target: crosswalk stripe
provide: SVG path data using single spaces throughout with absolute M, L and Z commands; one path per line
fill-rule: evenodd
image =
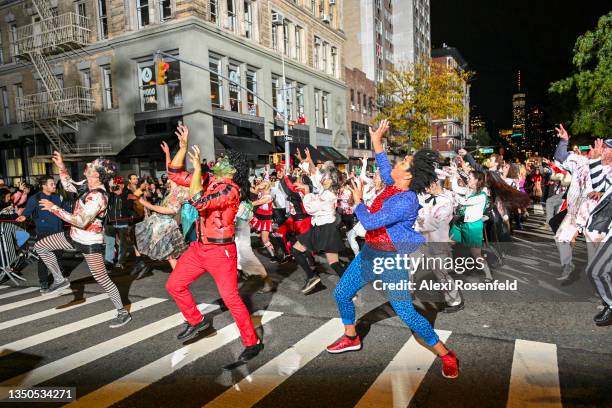
M 4 285 L 0 285 L 0 290 L 9 288 L 11 286 Z
M 182 367 L 199 359 L 240 337 L 238 326 L 234 323 L 217 331 L 216 335 L 207 337 L 173 352 L 94 391 L 66 406 L 71 408 L 80 407 L 93 407 L 110 406 L 126 398 L 153 383 L 169 375 Z M 255 327 L 264 325 L 283 314 L 279 312 L 267 311 L 253 313 L 253 322 Z
M 364 408 L 370 407 L 374 408 L 383 407 L 407 407 L 417 391 L 423 379 L 436 358 L 435 354 L 418 343 L 413 335 L 399 351 L 362 397 L 355 407 Z M 443 330 L 435 330 L 443 343 L 448 339 L 452 332 Z
M 18 296 L 24 294 L 30 293 L 36 291 L 40 290 L 39 289 L 38 287 L 30 287 L 26 288 L 6 293 L 0 295 L 0 299 L 5 299 L 11 297 Z
M 507 407 L 512 408 L 536 407 L 541 408 L 562 408 L 557 357 L 557 348 L 555 344 L 544 343 L 517 339 L 515 345 L 508 398 Z
M 129 332 L 80 351 L 7 380 L 0 383 L 0 401 L 6 398 L 11 387 L 29 388 L 106 356 L 115 352 L 143 341 L 165 331 L 173 328 L 182 324 L 183 320 L 182 313 L 177 313 L 168 317 Z M 197 307 L 202 311 L 208 311 L 213 310 L 219 307 L 218 305 L 201 304 Z
M 0 346 L 0 358 L 18 351 L 35 346 L 78 331 L 114 319 L 117 315 L 116 309 L 100 314 L 43 332 L 9 343 Z M 147 307 L 155 305 L 165 301 L 165 299 L 157 298 L 148 298 L 135 303 L 131 306 L 130 311 L 136 311 L 141 310 Z
M 0 323 L 0 330 L 1 330 L 43 318 L 67 311 L 69 311 L 79 307 L 89 305 L 93 303 L 101 300 L 108 299 L 108 294 L 101 294 L 83 299 L 83 302 L 61 308 L 57 307 L 49 309 L 43 311 Z
M 326 346 L 339 338 L 344 331 L 341 319 L 333 318 L 298 342 L 293 346 L 270 361 L 209 403 L 205 407 L 231 408 L 251 407 L 281 384 L 293 374 L 325 350 Z
M 0 305 L 0 312 L 2 312 L 29 305 L 51 299 L 53 299 L 52 297 L 40 296 L 36 296 L 29 299 L 27 299 L 20 301 L 11 303 L 4 305 Z
M 515 232 L 519 234 L 525 234 L 537 236 L 543 238 L 554 239 L 554 234 L 550 233 L 550 234 L 541 233 L 537 233 L 529 231 L 524 231 L 526 230 L 520 231 L 522 230 L 516 230 Z

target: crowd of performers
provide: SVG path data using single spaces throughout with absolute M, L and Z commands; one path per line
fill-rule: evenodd
M 526 171 L 517 164 L 505 164 L 500 156 L 492 155 L 482 166 L 465 150 L 445 166 L 437 152 L 423 148 L 392 165 L 381 143 L 390 125 L 383 120 L 375 131 L 370 129 L 377 169 L 369 174 L 366 157 L 358 174 L 341 172 L 332 162 L 314 163 L 308 150 L 297 154 L 298 165 L 288 173 L 266 169 L 253 178 L 245 155 L 231 150 L 213 163 L 202 162 L 198 146 L 189 146 L 189 130 L 181 124 L 175 132 L 180 146 L 173 158 L 165 142 L 162 146 L 168 167 L 164 198 L 155 203 L 130 178 L 126 187 L 113 162 L 101 158 L 86 165 L 83 182 L 72 180 L 59 152 L 52 154 L 64 189 L 77 195 L 72 211 L 55 197 L 53 179 L 42 182 L 42 196 L 36 197 L 37 209 L 29 203 L 16 221 L 32 216 L 40 232 L 34 248 L 43 266 L 39 270 L 43 295 L 58 294 L 70 288 L 70 281 L 63 276 L 55 251 L 71 249 L 81 252 L 94 278 L 108 294 L 118 313 L 110 327 L 121 327 L 132 319 L 107 271 L 110 262 L 124 263 L 127 237 L 132 236 L 137 260 L 135 270 L 141 276 L 148 259 L 168 262 L 172 271 L 165 286 L 186 320 L 176 339 L 186 342 L 211 328 L 212 320 L 198 309 L 189 286 L 204 273 L 210 273 L 224 302 L 236 322 L 245 348 L 239 361 L 251 360 L 264 348 L 238 290 L 239 277 L 258 276 L 262 281 L 260 293 L 272 292 L 276 286 L 251 245 L 251 233 L 258 233 L 265 252 L 274 263 L 293 262 L 305 274 L 301 294 L 310 295 L 320 283 L 315 255 L 323 254 L 332 271 L 340 277 L 333 294 L 345 329 L 343 337 L 326 348 L 330 354 L 357 350 L 363 346 L 356 330 L 355 299 L 360 289 L 376 278 L 391 284 L 406 281 L 411 271 L 391 268 L 380 274 L 374 272 L 373 259 L 421 251 L 437 257 L 452 256 L 452 243 L 462 243 L 474 257 L 481 260 L 484 282 L 494 281 L 490 263 L 495 262 L 494 252 L 483 252 L 483 239 L 507 241 L 512 227 L 519 228 L 532 200 L 546 202 L 547 218 L 556 235 L 562 267 L 561 281 L 573 274 L 572 250 L 579 232 L 584 235 L 589 245 L 587 270 L 605 307 L 594 317 L 598 326 L 612 324 L 612 302 L 610 270 L 612 251 L 610 244 L 612 212 L 611 183 L 612 140 L 597 140 L 589 156 L 567 151 L 568 133 L 561 127 L 555 161 L 544 161 L 545 168 L 531 169 L 529 195 L 525 190 Z M 459 374 L 457 355 L 442 343 L 429 322 L 414 307 L 410 290 L 385 290 L 389 302 L 401 320 L 441 358 L 443 377 L 456 378 Z M 443 292 L 447 314 L 464 308 L 462 294 L 451 285 Z M 432 272 L 438 281 L 452 284 L 454 271 L 436 267 Z M 339 255 L 349 247 L 352 253 L 348 265 Z M 128 222 L 141 214 L 149 214 L 137 223 Z M 54 281 L 49 287 L 46 269 L 51 272 Z M 71 224 L 69 232 L 62 231 L 61 223 Z M 194 171 L 185 171 L 187 159 Z M 46 227 L 56 217 L 52 230 Z

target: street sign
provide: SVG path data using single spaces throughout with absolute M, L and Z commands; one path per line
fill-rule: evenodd
M 494 151 L 494 149 L 490 148 L 482 148 L 478 150 L 481 151 L 479 152 L 485 154 L 489 153 L 493 153 Z
M 293 139 L 292 135 L 287 135 L 286 137 L 285 135 L 284 141 L 287 142 L 292 142 L 293 140 Z
M 590 146 L 586 145 L 582 145 L 584 146 L 579 146 L 579 150 L 581 151 L 590 150 Z
M 277 137 L 283 137 L 284 135 L 284 131 L 282 130 L 277 130 L 273 132 L 274 136 Z

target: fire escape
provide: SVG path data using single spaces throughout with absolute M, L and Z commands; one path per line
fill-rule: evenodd
M 17 28 L 16 42 L 12 45 L 17 58 L 27 63 L 31 63 L 45 91 L 19 98 L 17 102 L 18 120 L 24 127 L 37 127 L 45 134 L 53 148 L 67 155 L 79 153 L 79 148 L 64 132 L 78 131 L 79 122 L 90 120 L 94 118 L 91 89 L 80 86 L 61 88 L 58 79 L 54 74 L 46 58 L 53 55 L 69 53 L 78 55 L 78 50 L 90 44 L 89 19 L 72 12 L 54 15 L 47 0 L 31 0 L 33 9 L 37 15 L 37 21 L 32 24 Z

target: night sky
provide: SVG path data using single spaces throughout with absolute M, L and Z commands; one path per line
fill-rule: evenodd
M 550 82 L 566 77 L 571 73 L 572 50 L 578 36 L 584 32 L 595 28 L 598 18 L 611 10 L 610 3 L 605 1 L 589 0 L 562 2 L 539 0 L 511 0 L 506 1 L 476 0 L 431 0 L 431 30 L 432 48 L 440 47 L 444 43 L 457 48 L 467 61 L 471 70 L 477 73 L 471 89 L 471 103 L 487 122 L 487 129 L 493 137 L 499 129 L 512 127 L 512 94 L 517 90 L 517 70 L 521 70 L 522 88 L 527 94 L 527 104 L 540 106 L 545 109 L 549 104 L 547 92 Z

